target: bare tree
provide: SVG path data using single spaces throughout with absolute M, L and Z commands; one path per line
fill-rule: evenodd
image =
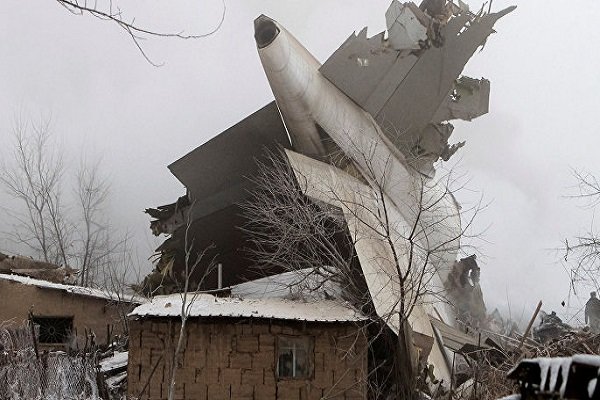
M 79 245 L 81 250 L 78 255 L 80 271 L 80 284 L 87 287 L 93 278 L 94 268 L 99 266 L 115 249 L 107 232 L 109 223 L 103 218 L 105 205 L 109 190 L 109 185 L 107 181 L 99 176 L 99 162 L 92 165 L 82 162 L 77 174 L 76 191 L 76 199 L 81 221 L 78 227 L 78 233 Z
M 107 179 L 102 176 L 100 163 L 81 162 L 74 178 L 70 176 L 68 167 L 64 163 L 64 154 L 52 135 L 50 118 L 42 118 L 38 121 L 31 121 L 16 117 L 12 133 L 14 146 L 12 153 L 3 158 L 0 182 L 4 191 L 15 199 L 15 207 L 5 207 L 4 211 L 14 220 L 14 227 L 6 234 L 18 247 L 24 247 L 27 255 L 42 259 L 46 262 L 68 266 L 80 269 L 79 284 L 86 286 L 92 285 L 97 278 L 101 279 L 102 271 L 112 260 L 111 256 L 121 252 L 127 240 L 127 235 L 120 235 L 111 227 L 106 208 L 110 186 Z
M 426 177 L 416 177 L 412 187 L 407 187 L 414 199 L 411 206 L 409 223 L 400 223 L 385 191 L 385 178 L 377 176 L 372 164 L 372 153 L 364 154 L 366 167 L 359 172 L 348 160 L 333 159 L 336 164 L 341 165 L 354 176 L 355 183 L 344 188 L 326 180 L 328 173 L 323 173 L 318 177 L 304 175 L 290 166 L 286 156 L 271 156 L 268 163 L 264 164 L 256 181 L 258 188 L 244 208 L 248 224 L 245 228 L 252 241 L 251 254 L 261 268 L 300 271 L 306 274 L 320 276 L 323 281 L 333 281 L 342 288 L 344 298 L 368 315 L 375 325 L 372 344 L 381 336 L 387 336 L 386 342 L 396 349 L 373 370 L 380 380 L 374 384 L 373 392 L 381 392 L 383 386 L 400 398 L 414 398 L 416 392 L 418 369 L 412 362 L 411 351 L 412 341 L 409 321 L 415 308 L 431 301 L 450 301 L 445 296 L 443 285 L 438 279 L 448 254 L 456 254 L 459 239 L 469 232 L 474 218 L 481 207 L 481 201 L 471 209 L 470 216 L 458 230 L 449 229 L 448 201 L 454 201 L 453 194 L 460 188 L 451 172 L 437 179 L 444 190 L 434 190 Z M 368 283 L 361 269 L 356 250 L 361 246 L 371 252 L 372 260 L 380 269 L 395 300 L 386 313 L 381 313 L 372 297 L 381 295 L 368 290 Z M 390 336 L 389 322 L 396 320 L 400 329 Z M 318 187 L 311 187 L 315 179 L 320 181 Z
M 564 260 L 568 265 L 567 269 L 569 274 L 571 285 L 571 290 L 577 293 L 577 287 L 584 286 L 588 286 L 596 289 L 600 288 L 600 283 L 598 279 L 600 271 L 600 237 L 593 224 L 593 219 L 591 219 L 589 230 L 584 234 L 576 236 L 573 238 L 564 240 L 564 246 L 562 249 L 564 253 Z M 575 193 L 567 197 L 583 201 L 586 208 L 595 209 L 600 202 L 600 183 L 595 175 L 588 172 L 573 170 L 572 174 L 576 182 L 575 189 Z
M 135 285 L 130 284 L 127 282 L 140 282 L 142 274 L 140 268 L 141 263 L 131 245 L 129 238 L 126 237 L 120 244 L 116 250 L 108 255 L 109 262 L 98 272 L 101 278 L 96 280 L 96 284 L 107 291 L 111 294 L 112 306 L 117 310 L 118 318 L 115 322 L 121 326 L 121 333 L 116 339 L 118 347 L 126 348 L 129 341 L 129 320 L 128 315 L 133 309 L 135 304 L 139 304 L 144 297 L 141 291 L 135 289 Z M 108 333 L 107 338 L 111 340 L 116 337 Z
M 206 277 L 213 271 L 215 266 L 214 259 L 210 261 L 200 278 L 192 280 L 198 267 L 205 258 L 208 249 L 197 249 L 195 245 L 194 240 L 190 233 L 190 229 L 192 225 L 192 216 L 195 203 L 192 202 L 190 210 L 187 216 L 187 220 L 185 228 L 184 249 L 185 255 L 184 270 L 181 274 L 181 277 L 175 280 L 178 285 L 178 293 L 181 298 L 179 333 L 178 331 L 177 339 L 170 362 L 170 372 L 168 392 L 168 400 L 173 400 L 175 395 L 177 372 L 180 360 L 187 337 L 186 329 L 191 309 L 200 294 L 200 288 Z
M 222 25 L 224 21 L 226 10 L 225 0 L 222 1 L 223 11 L 220 20 L 215 28 L 206 33 L 198 34 L 189 34 L 182 31 L 171 32 L 156 30 L 138 23 L 134 17 L 127 18 L 119 6 L 112 0 L 99 1 L 75 0 L 55 0 L 62 6 L 72 14 L 81 16 L 88 15 L 106 21 L 113 23 L 126 32 L 144 58 L 153 66 L 160 66 L 163 64 L 155 63 L 144 50 L 141 42 L 150 37 L 175 38 L 188 40 L 203 38 L 211 35 L 218 31 Z
M 41 117 L 39 121 L 28 121 L 16 116 L 12 132 L 14 147 L 12 155 L 12 163 L 3 162 L 0 180 L 6 192 L 23 205 L 23 211 L 6 210 L 17 222 L 17 228 L 10 233 L 10 237 L 19 244 L 25 246 L 33 253 L 47 262 L 68 264 L 67 248 L 71 245 L 68 222 L 63 218 L 62 187 L 62 180 L 64 173 L 63 156 L 51 139 L 50 119 Z

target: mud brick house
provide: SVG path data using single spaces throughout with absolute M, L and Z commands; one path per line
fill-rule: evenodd
M 35 324 L 39 326 L 38 343 L 41 349 L 55 349 L 66 350 L 85 346 L 90 340 L 89 335 L 93 336 L 96 344 L 105 344 L 112 336 L 124 333 L 125 315 L 144 300 L 140 297 L 120 294 L 102 290 L 52 282 L 19 275 L 0 274 L 0 297 L 2 301 L 0 308 L 0 322 L 10 322 L 19 324 L 31 318 Z
M 314 297 L 301 299 L 296 294 L 281 288 L 275 289 L 262 280 L 233 286 L 225 296 L 206 293 L 199 294 L 191 307 L 184 352 L 178 363 L 176 386 L 176 399 L 216 399 L 362 399 L 366 398 L 367 360 L 367 339 L 363 332 L 365 317 L 340 301 Z M 130 314 L 130 340 L 128 374 L 128 396 L 144 399 L 166 399 L 170 376 L 169 361 L 179 333 L 180 314 L 182 298 L 179 294 L 155 296 L 152 302 L 141 305 Z

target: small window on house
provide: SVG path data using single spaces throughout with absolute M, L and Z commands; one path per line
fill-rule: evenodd
M 73 317 L 42 317 L 38 316 L 33 318 L 34 324 L 39 326 L 39 333 L 38 340 L 40 344 L 61 344 L 66 343 L 69 341 L 73 327 Z
M 279 378 L 307 379 L 311 377 L 311 371 L 313 352 L 313 340 L 309 337 L 300 337 L 278 336 L 278 345 L 277 374 Z

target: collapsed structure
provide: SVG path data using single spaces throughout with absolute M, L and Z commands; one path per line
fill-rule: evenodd
M 467 260 L 456 263 L 462 233 L 459 206 L 448 187 L 435 176 L 435 162 L 449 159 L 464 143 L 449 144 L 453 128 L 449 121 L 456 119 L 470 120 L 488 112 L 490 82 L 460 75 L 467 61 L 486 41 L 496 21 L 513 10 L 514 6 L 496 13 L 483 9 L 474 14 L 461 1 L 427 0 L 418 5 L 393 1 L 386 14 L 387 31 L 369 38 L 365 29 L 353 35 L 322 65 L 278 23 L 263 15 L 255 20 L 255 37 L 259 56 L 276 100 L 170 165 L 169 169 L 187 187 L 187 193 L 172 204 L 146 210 L 154 219 L 150 225 L 155 235 L 166 234 L 170 236 L 157 250 L 159 254 L 156 270 L 146 278 L 146 285 L 153 293 L 171 293 L 181 287 L 180 280 L 190 278 L 192 287 L 215 289 L 238 284 L 257 277 L 247 250 L 253 241 L 242 228 L 247 222 L 241 205 L 255 188 L 259 163 L 269 164 L 268 150 L 283 148 L 285 161 L 291 166 L 298 190 L 311 201 L 338 209 L 354 247 L 349 251 L 368 292 L 371 307 L 393 333 L 402 335 L 406 316 L 420 358 L 434 367 L 436 382 L 450 383 L 452 374 L 451 352 L 442 336 L 459 338 L 457 348 L 470 341 L 453 326 L 457 317 L 467 314 L 479 323 L 486 314 L 478 284 L 479 269 Z M 432 271 L 431 276 L 406 284 L 416 269 Z M 285 266 L 273 266 L 262 274 L 277 274 L 285 271 Z M 445 291 L 449 298 L 443 302 L 431 293 Z M 213 316 L 200 311 L 196 317 Z M 194 274 L 187 276 L 193 263 Z M 447 303 L 458 305 L 458 310 Z

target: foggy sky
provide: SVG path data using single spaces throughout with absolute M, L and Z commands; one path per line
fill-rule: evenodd
M 161 241 L 150 236 L 149 219 L 142 209 L 170 203 L 185 192 L 183 187 L 169 172 L 166 166 L 272 100 L 272 95 L 259 61 L 253 37 L 253 19 L 263 13 L 279 21 L 322 62 L 352 33 L 368 25 L 370 36 L 384 29 L 388 1 L 329 0 L 295 1 L 226 0 L 226 18 L 218 33 L 201 40 L 149 39 L 142 44 L 154 61 L 165 65 L 157 69 L 146 62 L 126 34 L 115 25 L 89 17 L 73 16 L 52 0 L 3 0 L 0 12 L 0 142 L 5 152 L 15 111 L 29 115 L 52 114 L 52 128 L 63 145 L 68 163 L 77 164 L 82 154 L 102 158 L 103 165 L 112 182 L 111 209 L 118 226 L 133 233 L 143 261 Z M 478 218 L 476 229 L 485 231 L 485 242 L 477 243 L 481 252 L 482 284 L 488 308 L 510 309 L 514 318 L 528 318 L 539 299 L 544 301 L 546 310 L 564 311 L 559 302 L 568 300 L 569 287 L 560 252 L 554 251 L 565 238 L 586 232 L 592 227 L 592 211 L 564 196 L 574 192 L 570 168 L 586 169 L 600 174 L 596 153 L 599 143 L 596 119 L 600 83 L 597 50 L 600 32 L 587 16 L 600 14 L 600 3 L 587 1 L 497 0 L 492 5 L 497 10 L 516 3 L 518 9 L 498 22 L 482 53 L 476 53 L 464 71 L 467 76 L 490 78 L 492 85 L 490 113 L 470 123 L 457 123 L 451 142 L 466 140 L 468 144 L 455 155 L 462 171 L 469 173 L 471 190 L 458 194 L 459 201 L 472 202 L 481 191 L 491 204 Z M 219 1 L 128 1 L 124 12 L 143 25 L 158 29 L 202 33 L 211 30 L 218 22 L 224 5 Z M 572 314 L 582 307 L 579 301 L 571 297 Z M 7 230 L 6 217 L 0 213 L 0 230 Z M 471 1 L 471 9 L 478 9 L 482 1 Z M 10 244 L 0 240 L 0 245 L 10 250 Z

